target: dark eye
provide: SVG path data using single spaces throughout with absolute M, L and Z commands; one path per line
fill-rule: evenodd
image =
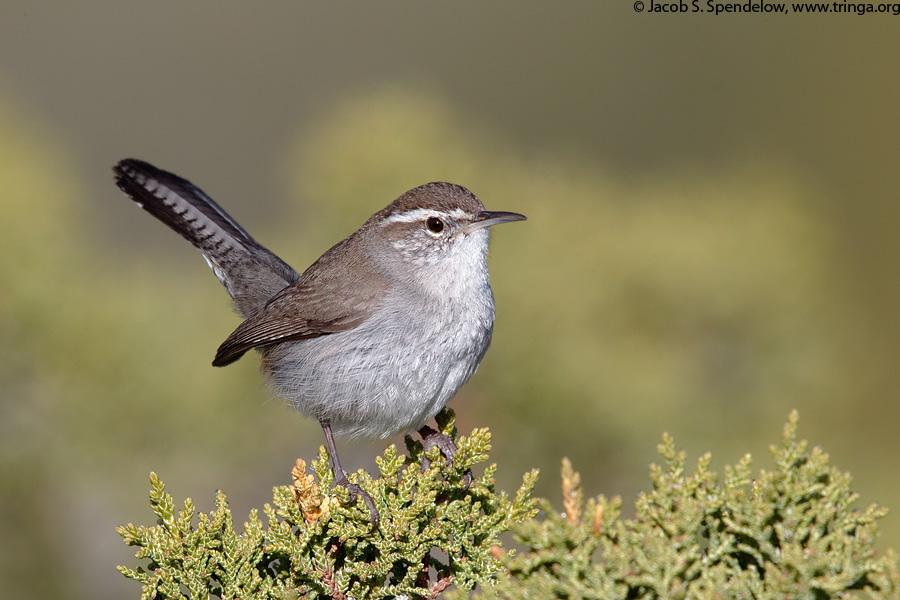
M 444 227 L 444 222 L 440 219 L 436 217 L 429 217 L 425 223 L 428 230 L 433 233 L 437 234 L 443 231 Z

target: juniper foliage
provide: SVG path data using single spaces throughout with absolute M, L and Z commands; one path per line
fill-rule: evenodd
M 878 535 L 877 521 L 888 513 L 880 506 L 856 507 L 858 495 L 850 489 L 851 477 L 830 465 L 828 455 L 797 438 L 798 414 L 793 412 L 784 428 L 781 444 L 771 446 L 775 469 L 752 474 L 749 454 L 735 465 L 726 467 L 721 477 L 710 471 L 710 454 L 701 456 L 693 473 L 687 473 L 685 453 L 677 450 L 671 437 L 665 435 L 659 449 L 665 465 L 651 465 L 652 490 L 638 496 L 633 518 L 622 518 L 622 500 L 601 496 L 584 502 L 579 476 L 565 459 L 562 468 L 563 512 L 558 512 L 545 500 L 540 501 L 543 517 L 516 526 L 516 538 L 526 549 L 505 563 L 510 577 L 501 579 L 496 589 L 484 589 L 484 599 L 562 598 L 606 599 L 709 598 L 765 599 L 897 598 L 900 582 L 897 558 L 891 550 L 879 557 L 873 545 Z
M 892 550 L 879 555 L 873 547 L 886 509 L 875 505 L 859 509 L 849 476 L 830 465 L 828 455 L 797 438 L 798 415 L 791 413 L 780 443 L 771 448 L 775 468 L 752 474 L 749 454 L 719 476 L 710 470 L 710 454 L 703 455 L 689 474 L 685 455 L 667 434 L 658 448 L 665 465 L 651 465 L 652 489 L 638 497 L 632 518 L 622 518 L 622 500 L 601 496 L 584 501 L 580 477 L 566 458 L 562 468 L 563 511 L 559 512 L 546 500 L 530 498 L 538 472 L 527 473 L 514 499 L 493 489 L 494 464 L 466 490 L 462 479 L 469 466 L 486 461 L 491 435 L 483 428 L 457 439 L 451 411 L 438 421 L 442 430 L 456 439 L 460 451 L 450 466 L 434 450 L 423 456 L 422 446 L 407 439 L 408 457 L 391 446 L 378 461 L 381 477 L 375 480 L 361 470 L 355 476 L 375 501 L 382 518 L 378 531 L 371 531 L 368 512 L 360 502 L 349 506 L 342 487 L 329 494 L 332 478 L 324 448 L 308 474 L 301 459 L 293 471 L 294 485 L 274 488 L 273 504 L 264 507 L 267 528 L 254 510 L 240 534 L 236 532 L 225 494 L 217 494 L 215 511 L 197 515 L 189 498 L 179 512 L 157 476 L 151 476 L 151 506 L 159 521 L 155 527 L 123 526 L 117 530 L 147 564 L 136 569 L 118 567 L 123 574 L 143 584 L 142 599 L 221 598 L 469 598 L 473 595 L 490 600 L 527 599 L 583 599 L 728 598 L 767 599 L 896 598 L 900 589 L 900 567 Z M 498 536 L 512 529 L 522 551 L 504 550 Z
M 538 472 L 528 473 L 514 498 L 494 490 L 495 465 L 491 465 L 466 488 L 462 477 L 471 466 L 487 461 L 491 434 L 485 429 L 474 430 L 469 437 L 457 437 L 453 413 L 445 410 L 437 421 L 442 432 L 454 438 L 459 449 L 449 466 L 435 448 L 424 455 L 422 445 L 407 438 L 408 455 L 400 454 L 392 444 L 377 461 L 381 477 L 375 480 L 361 470 L 354 476 L 374 500 L 381 516 L 379 527 L 373 531 L 368 510 L 361 501 L 349 504 L 346 489 L 336 488 L 329 493 L 333 478 L 324 446 L 312 464 L 314 476 L 306 473 L 306 464 L 300 459 L 293 471 L 294 484 L 273 489 L 273 503 L 264 507 L 266 526 L 255 509 L 238 534 L 224 493 L 218 492 L 214 511 L 196 514 L 193 502 L 189 498 L 179 511 L 158 476 L 151 475 L 150 505 L 158 519 L 156 527 L 125 525 L 116 529 L 128 545 L 138 547 L 136 558 L 147 561 L 145 568 L 118 567 L 120 572 L 143 585 L 142 599 L 250 598 L 261 599 L 292 597 L 354 599 L 407 597 L 434 598 L 451 585 L 464 589 L 491 583 L 504 555 L 498 536 L 518 522 L 534 517 L 534 501 L 530 496 Z

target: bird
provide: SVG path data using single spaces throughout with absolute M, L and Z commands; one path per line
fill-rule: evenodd
M 415 430 L 421 434 L 426 450 L 436 445 L 449 460 L 457 448 L 451 439 L 427 425 L 476 371 L 491 342 L 495 309 L 486 261 L 490 226 L 527 219 L 520 213 L 486 210 L 481 201 L 464 186 L 436 181 L 409 190 L 366 220 L 360 228 L 325 252 L 301 274 L 259 243 L 207 194 L 186 179 L 137 159 L 127 158 L 113 166 L 115 183 L 126 196 L 198 248 L 220 282 L 224 285 L 243 321 L 219 346 L 212 363 L 216 368 L 232 364 L 253 348 L 261 354 L 260 368 L 273 390 L 299 412 L 320 422 L 332 464 L 334 484 L 348 489 L 351 502 L 360 496 L 369 509 L 374 528 L 380 518 L 371 496 L 347 479 L 337 452 L 333 436 L 383 438 Z

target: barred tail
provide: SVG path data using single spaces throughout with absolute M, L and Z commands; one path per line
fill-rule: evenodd
M 299 278 L 299 274 L 274 254 L 255 241 L 250 235 L 205 193 L 185 179 L 136 159 L 126 159 L 119 162 L 113 169 L 117 186 L 136 203 L 200 249 L 211 268 L 232 297 L 239 312 L 248 317 L 279 291 Z

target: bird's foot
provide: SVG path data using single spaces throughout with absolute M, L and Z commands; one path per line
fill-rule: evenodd
M 332 461 L 334 478 L 333 485 L 344 487 L 349 491 L 349 498 L 348 503 L 353 503 L 357 498 L 361 498 L 368 508 L 372 525 L 371 532 L 377 531 L 380 519 L 374 502 L 370 495 L 363 490 L 359 484 L 350 483 L 341 465 L 334 442 L 333 435 L 329 419 L 321 418 L 320 421 L 324 434 L 327 448 Z
M 349 494 L 348 504 L 351 504 L 359 498 L 363 501 L 369 510 L 372 527 L 372 531 L 377 530 L 380 522 L 380 517 L 373 500 L 369 494 L 363 490 L 359 484 L 351 483 L 342 470 L 340 473 L 336 473 L 333 485 L 343 487 L 348 490 Z
M 423 442 L 424 452 L 427 453 L 432 447 L 437 447 L 449 463 L 453 463 L 453 458 L 458 449 L 452 439 L 448 436 L 426 425 L 417 430 L 419 434 L 422 438 Z M 463 476 L 462 480 L 465 489 L 468 489 L 473 480 L 473 475 L 471 469 L 467 469 Z M 422 471 L 425 471 L 430 465 L 430 460 L 425 456 L 422 463 Z

